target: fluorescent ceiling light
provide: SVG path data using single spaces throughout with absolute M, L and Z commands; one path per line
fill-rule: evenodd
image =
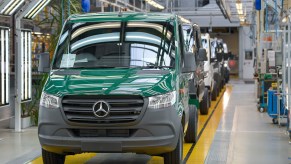
M 165 9 L 166 8 L 153 0 L 145 0 L 146 2 L 152 6 L 161 10 Z
M 115 3 L 110 2 L 106 0 L 100 0 L 100 2 L 106 3 L 113 6 L 117 7 L 121 9 L 124 9 L 125 7 L 117 4 Z M 126 7 L 127 11 L 133 11 L 131 10 L 127 8 Z
M 236 5 L 238 16 L 238 17 L 242 23 L 245 19 L 245 15 L 244 15 L 242 3 L 239 1 L 236 3 Z
M 36 2 L 36 4 L 24 17 L 29 19 L 33 19 L 45 6 L 52 0 L 40 0 L 40 2 L 39 0 L 37 4 Z
M 24 87 L 23 89 L 24 84 L 23 86 L 24 82 L 23 77 L 24 73 L 23 69 L 24 67 L 23 62 L 24 64 L 23 60 L 23 56 L 24 52 L 23 53 L 24 47 L 24 33 L 22 30 L 21 35 L 21 44 L 20 42 L 21 46 L 20 45 L 21 49 L 21 56 L 20 61 L 21 59 L 21 66 L 20 64 L 21 70 L 21 100 L 24 100 L 24 93 L 23 95 Z
M 286 18 L 285 16 L 282 20 L 282 23 L 286 23 L 288 19 L 287 15 Z
M 31 99 L 31 88 L 32 90 L 31 84 L 32 80 L 31 75 L 31 32 L 29 31 L 23 31 L 25 30 L 21 31 L 21 72 L 21 99 L 22 101 L 26 101 Z
M 7 15 L 11 15 L 17 10 L 15 9 L 19 9 L 17 8 L 24 3 L 24 0 L 11 0 L 4 8 L 4 9 L 0 11 L 0 14 Z
M 0 106 L 8 105 L 9 103 L 9 86 L 10 80 L 9 82 L 10 77 L 9 72 L 9 29 L 7 28 L 0 28 L 0 83 L 1 81 L 0 90 Z
M 9 75 L 10 77 L 9 72 L 9 63 L 10 65 L 9 60 L 9 30 L 5 30 L 5 41 L 6 57 L 6 88 L 5 86 L 6 90 L 6 104 L 10 103 L 9 102 L 9 86 L 10 80 L 8 79 L 10 79 Z
M 181 16 L 178 16 L 181 20 L 183 23 L 189 23 L 190 25 L 191 21 Z
M 5 80 L 4 77 L 5 79 L 4 72 L 4 51 L 5 53 L 4 48 L 4 30 L 1 30 L 1 34 L 0 32 L 1 38 L 1 62 L 2 60 L 1 65 L 1 73 L 0 71 L 1 75 L 0 74 L 1 78 L 1 96 L 2 94 L 1 99 L 1 104 L 5 104 L 5 88 L 4 84 Z

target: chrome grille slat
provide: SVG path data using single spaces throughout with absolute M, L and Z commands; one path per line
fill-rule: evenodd
M 96 123 L 100 124 L 121 123 L 126 123 L 133 122 L 137 120 L 141 113 L 143 108 L 144 102 L 143 98 L 139 96 L 92 96 L 85 95 L 81 96 L 65 96 L 62 101 L 62 105 L 64 113 L 68 120 L 72 122 L 85 123 Z M 98 118 L 94 116 L 93 111 L 93 106 L 96 102 L 101 100 L 106 101 L 110 106 L 110 114 L 105 118 Z

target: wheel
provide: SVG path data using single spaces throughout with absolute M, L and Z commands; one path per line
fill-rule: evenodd
M 65 155 L 58 154 L 47 151 L 43 149 L 42 148 L 42 153 L 43 163 L 46 164 L 64 164 L 65 160 Z
M 264 108 L 262 107 L 260 107 L 259 110 L 262 114 L 264 112 Z
M 164 160 L 164 164 L 180 164 L 182 163 L 183 147 L 183 131 L 181 127 L 181 131 L 180 133 L 178 142 L 176 148 L 171 152 L 170 152 L 163 154 Z
M 184 139 L 186 143 L 196 143 L 197 141 L 197 130 L 198 118 L 198 114 L 197 109 L 195 105 L 189 105 L 189 119 L 188 128 L 185 136 Z
M 273 124 L 278 124 L 278 119 L 277 118 L 273 118 L 272 120 Z
M 200 114 L 205 115 L 207 115 L 208 114 L 209 104 L 208 96 L 207 92 L 208 94 L 208 90 L 206 87 L 204 90 L 204 94 L 201 102 L 200 103 Z
M 211 93 L 211 100 L 216 101 L 217 97 L 218 97 L 217 84 L 218 83 L 214 82 L 213 89 L 213 91 Z

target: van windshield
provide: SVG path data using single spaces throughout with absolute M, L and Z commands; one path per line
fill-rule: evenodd
M 107 68 L 121 67 L 132 68 L 136 67 L 157 69 L 164 68 L 170 69 L 175 67 L 175 49 L 174 26 L 169 22 L 101 22 L 95 23 L 89 22 L 87 23 L 81 23 L 67 24 L 64 28 L 58 44 L 53 65 L 53 69 L 66 68 Z

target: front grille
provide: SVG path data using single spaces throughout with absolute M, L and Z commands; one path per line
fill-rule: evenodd
M 65 96 L 62 101 L 62 107 L 65 114 L 68 120 L 72 122 L 83 123 L 105 124 L 118 123 L 128 123 L 136 121 L 142 112 L 144 101 L 142 97 L 138 96 L 94 96 L 84 95 L 82 96 Z M 108 116 L 104 118 L 99 118 L 94 115 L 93 110 L 93 106 L 96 102 L 101 100 L 107 102 L 110 106 L 110 112 Z
M 72 129 L 73 134 L 78 137 L 129 137 L 136 132 L 136 129 Z

